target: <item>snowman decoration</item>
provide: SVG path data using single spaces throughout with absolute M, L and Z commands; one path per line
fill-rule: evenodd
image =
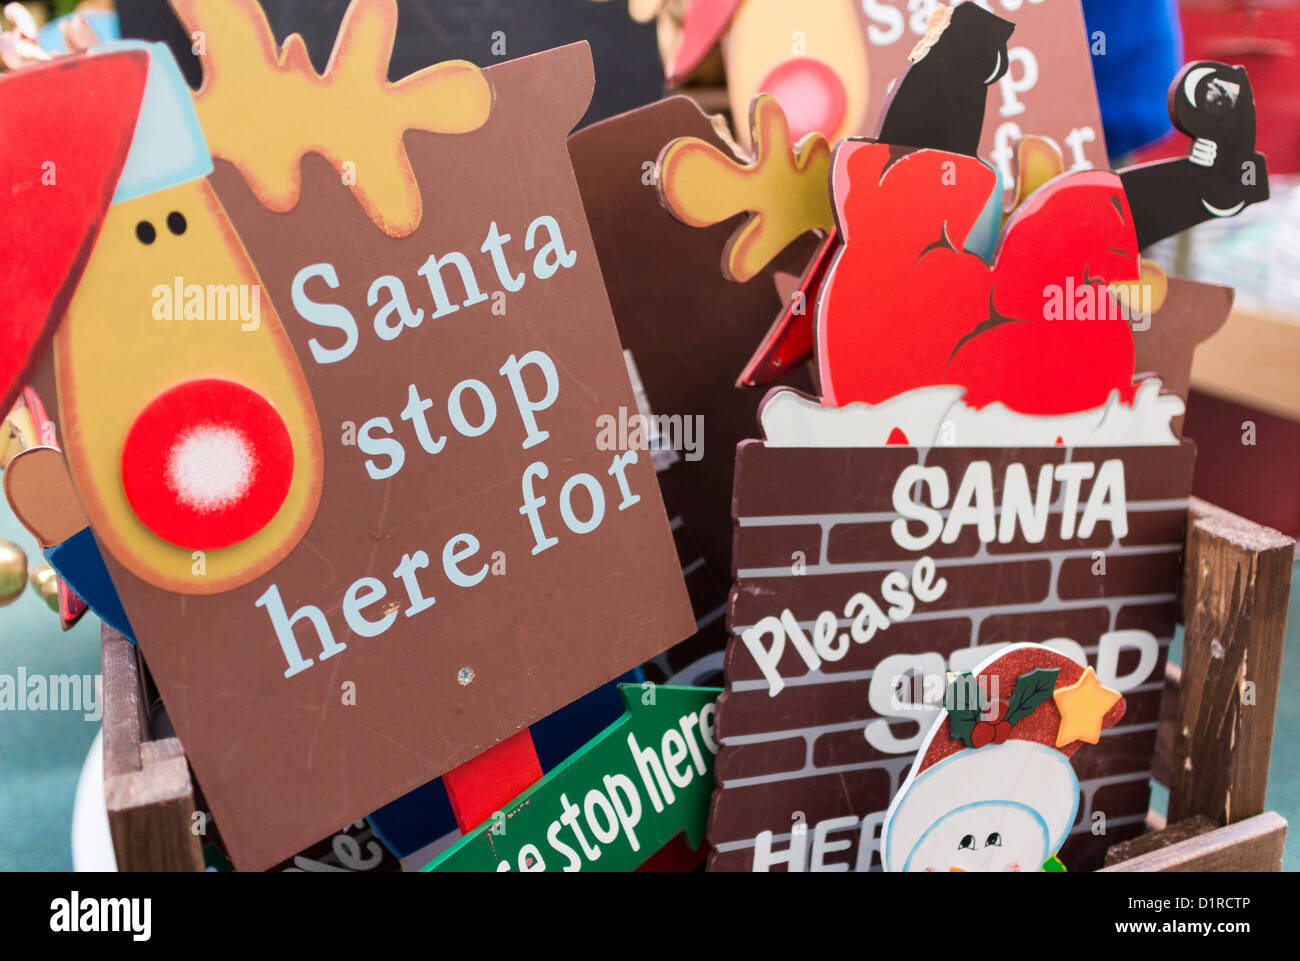
M 1081 790 L 1070 759 L 1084 743 L 1097 744 L 1102 731 L 1122 718 L 1126 705 L 1120 693 L 1103 686 L 1094 672 L 1053 649 L 1032 643 L 1006 647 L 973 671 L 950 676 L 942 714 L 929 733 L 908 776 L 887 812 L 881 834 L 881 855 L 885 871 L 948 872 L 1065 870 L 1057 856 L 1075 821 Z

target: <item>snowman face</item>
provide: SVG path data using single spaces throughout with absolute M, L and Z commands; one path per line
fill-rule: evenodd
M 915 872 L 956 872 L 1039 871 L 1050 854 L 1048 829 L 1042 818 L 1029 807 L 1012 802 L 980 802 L 955 809 L 932 824 L 912 850 L 903 870 Z

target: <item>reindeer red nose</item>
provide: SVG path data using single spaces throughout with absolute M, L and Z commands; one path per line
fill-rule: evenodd
M 846 90 L 836 71 L 823 61 L 812 57 L 798 56 L 783 61 L 770 70 L 758 87 L 759 91 L 771 94 L 779 101 L 788 121 L 792 139 L 796 142 L 811 133 L 820 133 L 832 138 L 844 121 L 847 105 Z
M 285 423 L 266 398 L 242 385 L 217 378 L 188 381 L 160 394 L 144 408 L 131 427 L 122 453 L 122 478 L 128 501 L 140 521 L 160 538 L 186 549 L 217 549 L 233 545 L 257 533 L 270 522 L 286 499 L 293 473 L 294 461 L 291 439 Z

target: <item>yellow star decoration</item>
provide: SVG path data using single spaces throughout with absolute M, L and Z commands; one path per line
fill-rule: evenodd
M 1061 747 L 1078 740 L 1095 745 L 1099 740 L 1104 717 L 1120 698 L 1121 694 L 1102 685 L 1092 667 L 1088 667 L 1075 684 L 1054 691 L 1053 698 L 1062 718 L 1055 745 Z

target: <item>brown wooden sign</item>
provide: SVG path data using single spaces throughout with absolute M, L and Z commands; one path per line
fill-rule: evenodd
M 694 630 L 678 560 L 647 451 L 601 442 L 599 419 L 636 406 L 565 141 L 593 91 L 591 51 L 581 43 L 486 69 L 453 61 L 390 84 L 383 75 L 396 25 L 393 4 L 356 0 L 345 17 L 329 70 L 317 76 L 293 37 L 280 52 L 256 3 L 176 4 L 183 21 L 205 37 L 205 83 L 193 99 L 216 170 L 209 176 L 113 208 L 114 251 L 141 263 L 92 263 L 87 296 L 114 275 L 122 325 L 105 342 L 101 325 L 73 316 L 59 346 L 61 413 L 74 480 L 135 634 L 238 869 L 264 869 L 468 759 L 667 648 Z M 241 288 L 250 312 L 206 316 L 203 290 Z
M 1122 692 L 1128 705 L 1122 721 L 1074 757 L 1081 790 L 1079 815 L 1059 856 L 1070 871 L 1099 867 L 1107 846 L 1139 833 L 1146 815 L 1166 652 L 1178 620 L 1177 594 L 1194 448 L 1189 442 L 1165 446 L 1072 448 L 797 448 L 750 440 L 739 448 L 735 489 L 736 548 L 725 687 L 718 709 L 719 752 L 709 830 L 712 870 L 867 870 L 879 865 L 878 838 L 884 815 L 942 705 L 946 672 L 970 670 L 1002 644 L 1041 642 L 1095 668 L 1104 684 Z
M 691 684 L 719 684 L 722 649 L 725 643 L 724 613 L 731 558 L 730 502 L 736 443 L 754 433 L 760 393 L 732 387 L 764 331 L 784 305 L 777 278 L 799 276 L 817 246 L 812 232 L 798 238 L 744 284 L 726 278 L 720 268 L 724 251 L 744 214 L 705 229 L 685 225 L 662 205 L 655 181 L 655 161 L 666 145 L 680 137 L 695 137 L 722 150 L 728 149 L 708 117 L 687 97 L 673 97 L 592 125 L 570 137 L 569 147 L 621 340 L 639 376 L 651 414 L 665 426 L 661 433 L 673 455 L 657 474 L 679 547 L 698 626 L 697 634 L 646 666 L 652 681 Z M 804 390 L 812 385 L 807 369 L 790 370 L 787 382 Z

